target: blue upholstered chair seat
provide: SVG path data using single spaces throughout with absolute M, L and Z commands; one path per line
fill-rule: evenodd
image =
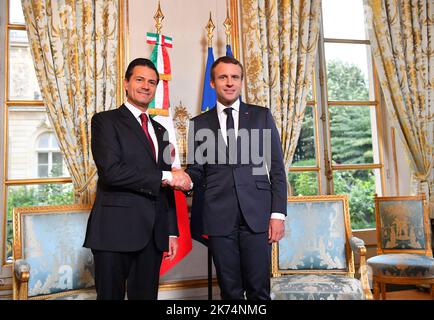
M 349 277 L 345 275 L 323 274 L 324 275 L 294 274 L 277 277 L 271 279 L 271 285 L 272 299 L 275 300 L 358 300 L 365 299 L 361 282 L 357 279 Z
M 374 276 L 405 277 L 430 278 L 434 278 L 434 259 L 423 255 L 404 253 L 400 253 L 398 254 L 385 254 L 376 256 L 371 258 L 367 261 L 372 270 Z

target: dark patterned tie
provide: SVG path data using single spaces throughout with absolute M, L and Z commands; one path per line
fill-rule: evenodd
M 233 117 L 232 112 L 235 109 L 231 108 L 225 108 L 224 111 L 225 112 L 227 116 L 226 123 L 226 127 L 227 145 L 230 162 L 232 164 L 236 163 L 236 138 L 234 126 L 234 121 Z
M 148 128 L 148 117 L 146 113 L 142 113 L 140 116 L 142 127 L 146 136 L 147 137 L 155 160 L 156 160 L 156 153 L 154 144 L 152 139 L 149 133 Z

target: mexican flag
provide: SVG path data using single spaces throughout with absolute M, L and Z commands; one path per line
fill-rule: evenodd
M 159 73 L 160 78 L 155 97 L 148 109 L 149 114 L 158 122 L 165 127 L 169 134 L 169 142 L 173 145 L 172 160 L 173 158 L 172 168 L 181 168 L 181 164 L 179 156 L 175 131 L 173 123 L 173 114 L 170 107 L 169 92 L 169 81 L 172 79 L 170 61 L 167 48 L 172 48 L 172 38 L 162 35 L 154 33 L 147 33 L 147 43 L 154 45 L 150 59 L 156 67 Z M 186 199 L 184 193 L 175 190 L 175 197 L 178 225 L 179 232 L 178 243 L 178 251 L 176 257 L 171 261 L 167 260 L 163 260 L 160 270 L 160 276 L 162 276 L 188 254 L 192 248 L 192 241 L 190 232 L 188 211 Z

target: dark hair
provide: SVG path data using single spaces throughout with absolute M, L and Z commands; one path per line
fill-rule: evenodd
M 145 66 L 155 71 L 155 72 L 157 76 L 157 85 L 159 81 L 159 73 L 153 62 L 151 60 L 144 58 L 137 58 L 132 61 L 129 64 L 126 70 L 125 74 L 125 78 L 128 82 L 129 81 L 131 76 L 133 73 L 133 69 L 137 66 Z
M 241 69 L 241 79 L 243 79 L 244 70 L 242 64 L 236 59 L 232 57 L 228 56 L 223 56 L 219 58 L 212 64 L 212 65 L 210 73 L 211 75 L 211 80 L 215 81 L 214 80 L 215 75 L 214 74 L 214 70 L 218 64 L 222 63 L 238 65 Z

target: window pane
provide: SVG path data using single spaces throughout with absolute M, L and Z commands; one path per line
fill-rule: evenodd
M 9 0 L 10 7 L 9 14 L 9 23 L 12 24 L 25 24 L 25 21 L 22 8 L 21 1 L 22 0 Z
M 59 147 L 57 141 L 56 135 L 53 133 L 48 134 L 50 135 L 50 148 L 53 149 L 59 149 Z
M 365 29 L 365 20 L 364 15 L 363 0 L 322 0 L 323 15 L 324 37 L 327 38 L 353 39 L 364 40 L 368 39 Z
M 46 164 L 42 164 L 38 165 L 38 178 L 47 178 L 49 177 L 48 172 L 49 167 L 48 164 L 44 165 Z
M 29 45 L 26 30 L 10 30 L 9 35 L 9 90 L 8 94 L 9 100 L 42 100 L 37 80 Z
M 63 158 L 61 153 L 59 152 L 53 152 L 52 155 L 52 159 L 53 165 L 61 165 L 62 163 Z
M 50 134 L 46 133 L 44 133 L 39 136 L 37 145 L 39 149 L 48 149 L 49 147 Z
M 314 107 L 308 106 L 306 108 L 299 139 L 297 145 L 294 156 L 291 166 L 316 166 L 315 141 L 315 130 L 314 132 L 315 124 L 313 108 Z
M 309 87 L 309 90 L 307 96 L 307 101 L 312 101 L 314 100 L 313 93 L 314 95 L 313 90 L 313 89 L 315 78 L 315 71 L 313 71 L 312 74 L 311 79 L 311 83 Z M 316 67 L 316 62 L 315 65 Z
M 38 153 L 38 165 L 48 165 L 48 153 Z
M 374 195 L 376 191 L 374 171 L 379 171 L 376 169 L 374 170 L 360 170 L 338 171 L 334 171 L 333 175 L 334 189 L 334 194 L 348 194 L 349 196 L 350 213 L 352 229 L 358 229 L 371 228 L 375 227 L 374 199 Z
M 288 176 L 288 180 L 290 185 L 291 190 L 288 191 L 288 195 L 296 196 L 301 195 L 305 196 L 310 195 L 315 195 L 319 194 L 318 189 L 318 181 L 317 172 L 289 172 Z
M 370 46 L 361 44 L 324 43 L 327 71 L 327 80 L 328 100 L 356 100 L 360 101 L 367 100 L 374 100 L 374 93 L 371 78 L 370 51 Z
M 307 101 L 313 101 L 313 89 L 312 84 L 309 88 L 309 90 L 307 96 Z
M 28 107 L 20 106 L 18 107 L 8 107 L 8 162 L 7 179 L 31 179 L 39 177 L 38 170 L 38 151 L 47 150 L 49 134 L 55 135 L 46 131 L 51 129 L 50 123 L 47 118 L 45 107 Z M 69 177 L 68 170 L 63 170 L 62 177 Z
M 373 151 L 371 125 L 371 116 L 375 116 L 375 107 L 363 106 L 329 106 L 330 118 L 330 129 L 332 158 L 333 164 L 368 164 L 373 163 Z
M 12 241 L 13 237 L 12 230 L 12 211 L 14 207 L 27 206 L 52 205 L 69 204 L 73 204 L 73 191 L 72 184 L 43 184 L 39 185 L 11 186 L 7 188 L 7 239 L 6 243 L 7 249 L 7 260 L 11 260 L 12 254 Z
M 58 152 L 53 152 L 52 155 L 52 168 L 50 174 L 51 177 L 61 177 L 63 173 L 63 158 L 62 153 Z

